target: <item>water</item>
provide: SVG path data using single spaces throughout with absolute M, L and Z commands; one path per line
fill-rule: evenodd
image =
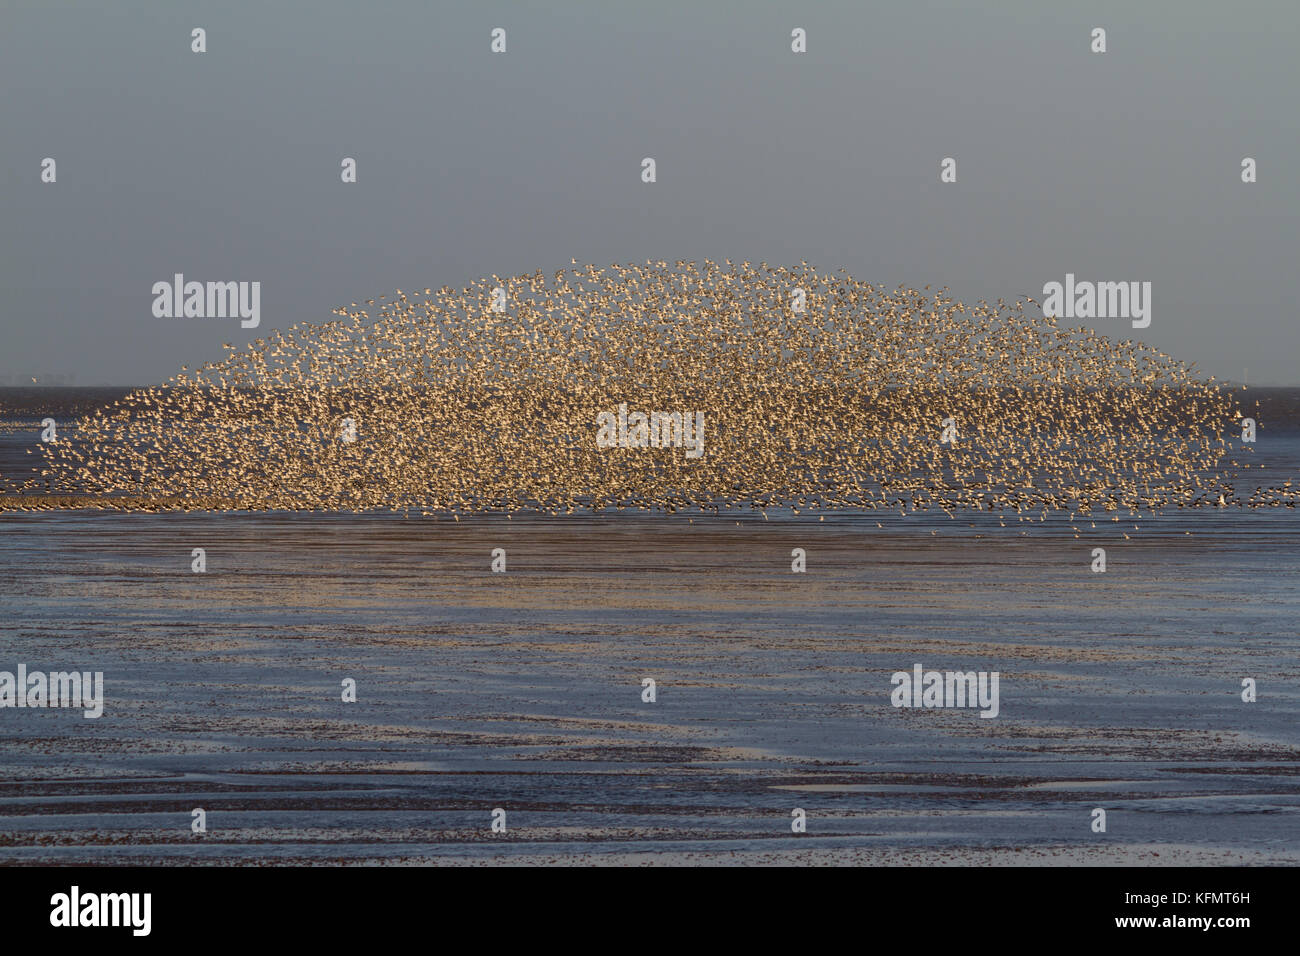
M 1211 511 L 1070 524 L 921 515 L 696 519 L 634 516 L 443 519 L 377 515 L 0 513 L 0 670 L 103 670 L 107 691 L 104 717 L 87 721 L 78 710 L 0 709 L 0 862 L 830 862 L 1243 863 L 1300 861 L 1300 636 L 1300 524 L 1293 509 Z M 892 672 L 925 669 L 1000 672 L 1000 713 L 891 707 Z M 1300 475 L 1300 427 L 1261 414 L 1261 485 Z M 28 427 L 0 435 L 0 470 L 9 475 L 37 434 Z M 490 573 L 491 549 L 506 549 L 508 573 Z M 1092 548 L 1107 549 L 1107 573 L 1091 573 Z M 792 549 L 806 549 L 808 573 L 791 574 Z M 807 811 L 807 834 L 791 834 L 792 809 Z M 190 572 L 194 547 L 207 549 L 207 573 Z M 191 833 L 192 809 L 206 810 L 208 833 Z M 343 679 L 357 681 L 357 704 L 340 701 Z M 1258 681 L 1258 702 L 1240 700 L 1245 677 Z M 1093 809 L 1107 810 L 1107 833 L 1091 832 Z M 506 809 L 507 832 L 491 832 L 492 809 Z M 642 679 L 656 680 L 657 702 L 642 702 Z

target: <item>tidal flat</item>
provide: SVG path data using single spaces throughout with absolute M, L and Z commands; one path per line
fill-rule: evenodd
M 1141 531 L 1102 520 L 1079 539 L 1064 521 L 1003 529 L 996 518 L 861 517 L 724 520 L 632 516 L 462 520 L 370 515 L 62 513 L 0 514 L 2 669 L 103 671 L 106 702 L 98 720 L 73 709 L 0 709 L 0 862 L 11 864 L 719 863 L 1032 864 L 1296 863 L 1300 856 L 1299 528 L 1293 512 L 1140 520 Z M 999 716 L 983 720 L 976 709 L 893 707 L 891 673 L 923 668 L 1000 673 Z M 1092 546 L 1108 548 L 1107 572 L 1090 571 Z M 192 571 L 192 548 L 205 549 L 206 572 Z M 1242 679 L 1256 681 L 1258 700 L 1242 701 Z M 505 549 L 506 572 L 491 571 L 493 549 Z M 795 548 L 805 549 L 807 571 L 791 572 Z M 804 810 L 806 833 L 792 833 L 793 811 Z M 1106 810 L 1106 832 L 1094 832 L 1095 809 Z M 194 809 L 203 809 L 206 832 L 193 832 Z

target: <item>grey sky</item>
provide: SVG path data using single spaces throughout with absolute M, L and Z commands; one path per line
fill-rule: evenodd
M 222 354 L 221 342 L 243 342 L 301 321 L 328 321 L 332 307 L 393 291 L 587 263 L 710 258 L 810 264 L 879 284 L 946 285 L 963 300 L 1034 295 L 1069 272 L 1088 280 L 1153 282 L 1153 323 L 1140 333 L 1122 319 L 1089 323 L 1118 338 L 1139 337 L 1222 378 L 1300 383 L 1295 283 L 1300 215 L 1297 39 L 1300 7 L 1293 3 L 1061 3 L 803 2 L 331 3 L 229 2 L 59 3 L 7 0 L 0 10 L 0 376 L 73 375 L 78 383 L 149 384 Z M 179 272 L 189 279 L 262 281 L 262 327 L 244 331 L 236 319 L 154 319 L 150 286 Z M 1107 28 L 1108 53 L 1089 53 L 1091 27 Z M 340 183 L 342 157 L 358 159 L 358 184 Z M 956 157 L 958 183 L 939 183 L 939 161 Z M 489 30 L 508 30 L 508 52 L 489 53 Z M 1258 160 L 1259 183 L 1240 182 L 1242 157 Z M 807 29 L 808 53 L 790 53 L 790 30 Z M 640 160 L 655 157 L 659 182 L 641 183 Z M 190 52 L 192 27 L 206 28 L 208 53 Z M 40 183 L 40 161 L 57 160 L 58 183 Z

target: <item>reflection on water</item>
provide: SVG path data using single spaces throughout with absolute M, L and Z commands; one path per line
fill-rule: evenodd
M 344 515 L 124 515 L 84 512 L 0 515 L 5 668 L 103 670 L 108 702 L 97 722 L 60 710 L 0 710 L 0 860 L 154 860 L 563 859 L 590 853 L 828 854 L 976 860 L 984 848 L 1031 847 L 1050 859 L 1097 850 L 1089 810 L 1108 807 L 1107 847 L 1181 846 L 1179 859 L 1210 860 L 1224 847 L 1246 860 L 1278 859 L 1298 838 L 1296 667 L 1300 529 L 1290 511 L 1141 519 L 1076 533 L 1063 521 L 1020 527 L 917 516 L 877 520 L 493 519 L 460 520 Z M 889 674 L 919 662 L 928 668 L 1001 672 L 1001 716 L 983 721 L 974 711 L 893 709 Z M 197 841 L 188 830 L 192 807 L 208 809 L 210 833 Z M 795 805 L 808 811 L 808 835 L 792 839 L 788 816 Z M 491 835 L 491 808 L 508 809 L 509 832 Z M 1092 547 L 1108 548 L 1108 572 L 1089 571 Z M 1241 678 L 1257 679 L 1258 703 L 1240 701 Z M 190 572 L 192 548 L 206 549 L 207 573 Z M 808 572 L 791 574 L 792 549 L 805 548 Z M 507 551 L 507 573 L 488 570 L 496 547 Z M 357 703 L 340 701 L 343 679 L 357 680 Z M 642 703 L 642 679 L 656 680 L 657 702 Z

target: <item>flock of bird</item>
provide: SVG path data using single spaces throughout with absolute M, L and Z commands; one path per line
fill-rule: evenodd
M 966 305 L 944 290 L 884 289 L 836 272 L 705 261 L 569 269 L 479 281 L 466 288 L 404 292 L 335 310 L 337 319 L 276 332 L 203 366 L 85 416 L 48 445 L 32 482 L 106 507 L 164 509 L 398 510 L 445 514 L 621 509 L 719 513 L 853 509 L 1013 512 L 1025 516 L 1236 506 L 1296 505 L 1289 487 L 1247 501 L 1235 495 L 1241 394 L 1144 345 L 1059 326 L 1029 299 Z M 704 415 L 704 455 L 693 459 L 674 447 L 600 447 L 597 416 L 620 407 Z

